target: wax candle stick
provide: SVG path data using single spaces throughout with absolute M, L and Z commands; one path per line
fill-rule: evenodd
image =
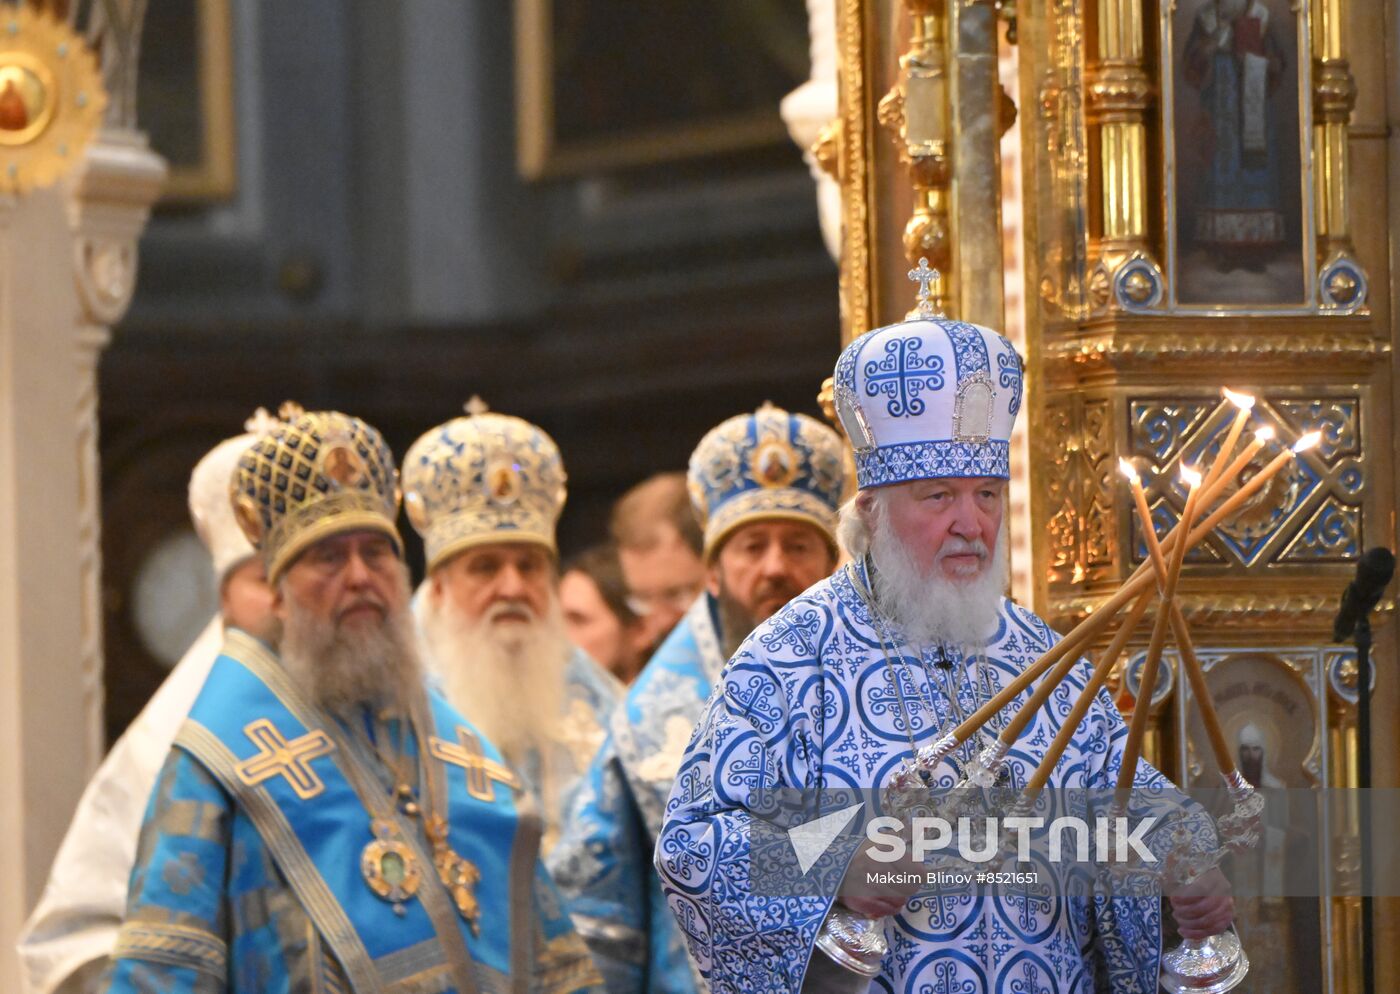
M 1117 784 L 1119 792 L 1131 788 L 1146 727 L 1158 669 L 1167 631 L 1170 624 L 1171 612 L 1188 542 L 1178 542 L 1173 551 L 1161 592 L 1161 602 L 1150 639 L 1148 651 L 1141 675 L 1141 682 L 1125 746 Z M 1190 488 L 1180 522 L 1183 531 L 1189 535 L 1201 493 L 1202 476 L 1196 471 L 1183 466 L 1181 473 Z
M 1212 698 L 1205 683 L 1203 671 L 1196 655 L 1189 629 L 1179 604 L 1173 600 L 1170 605 L 1170 618 L 1172 630 L 1192 692 L 1200 707 L 1205 728 L 1222 775 L 1228 778 L 1236 769 L 1228 748 Z M 1167 566 L 1156 536 L 1145 491 L 1134 467 L 1125 460 L 1120 460 L 1120 468 L 1130 483 L 1149 556 L 1157 576 L 1159 589 L 1166 585 Z
M 1111 623 L 1120 611 L 1154 581 L 1151 563 L 1143 563 L 1114 595 L 1093 611 L 1052 648 L 950 733 L 957 743 L 965 741 L 1068 653 L 1080 651 Z M 1256 493 L 1281 469 L 1300 453 L 1320 441 L 1320 433 L 1314 432 L 1300 439 L 1292 448 L 1281 453 L 1209 515 L 1186 536 L 1188 547 L 1197 543 L 1212 531 L 1216 525 Z M 1208 507 L 1272 437 L 1272 430 L 1265 428 L 1256 433 L 1255 438 L 1210 488 L 1201 495 L 1201 507 Z M 1171 551 L 1183 535 L 1179 522 L 1161 543 L 1164 554 Z
M 1224 387 L 1223 392 L 1227 399 L 1236 406 L 1237 410 L 1234 420 L 1214 461 L 1206 474 L 1205 485 L 1210 486 L 1222 475 L 1227 466 L 1240 436 L 1256 402 L 1255 396 L 1234 391 Z
M 1142 592 L 1113 639 L 1100 658 L 1095 661 L 1090 678 L 1062 722 L 1059 730 L 1024 789 L 1024 794 L 1033 800 L 1035 792 L 1044 786 L 1070 741 L 1079 728 L 1095 698 L 1104 685 L 1151 602 L 1153 594 L 1150 588 Z

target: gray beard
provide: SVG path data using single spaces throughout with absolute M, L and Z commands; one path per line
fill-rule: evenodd
M 282 635 L 281 652 L 282 663 L 297 684 L 319 705 L 334 714 L 348 715 L 363 707 L 406 711 L 423 685 L 423 670 L 418 653 L 411 614 L 406 607 L 388 615 L 382 622 L 367 629 L 351 630 L 341 629 L 332 622 L 321 621 L 292 602 Z
M 716 598 L 719 618 L 719 634 L 723 653 L 726 659 L 732 658 L 744 641 L 756 626 L 754 618 L 735 598 L 728 594 L 721 582 L 721 590 Z

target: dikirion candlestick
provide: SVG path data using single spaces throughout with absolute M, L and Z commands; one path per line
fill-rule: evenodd
M 1214 703 L 1205 682 L 1203 671 L 1197 657 L 1188 626 L 1178 604 L 1173 601 L 1170 606 L 1170 618 L 1173 636 L 1194 696 L 1201 710 L 1203 720 L 1216 760 L 1227 783 L 1232 782 L 1235 765 L 1228 748 Z M 1157 575 L 1159 588 L 1164 586 L 1167 574 L 1167 566 L 1158 541 L 1145 492 L 1139 475 L 1133 465 L 1125 460 L 1120 460 L 1120 470 L 1130 483 L 1139 522 L 1151 562 Z M 1139 687 L 1139 701 L 1143 692 Z
M 1150 703 L 1169 624 L 1185 553 L 1191 542 L 1177 542 L 1172 552 L 1160 590 L 1160 604 L 1150 639 L 1148 651 L 1142 672 L 1138 706 L 1134 709 L 1117 783 L 1118 791 L 1130 790 L 1133 781 L 1150 710 Z M 1203 476 L 1196 469 L 1183 466 L 1180 472 L 1189 489 L 1179 526 L 1189 535 L 1194 521 L 1202 490 Z
M 1033 683 L 1067 656 L 1079 656 L 1135 597 L 1152 586 L 1153 572 L 1150 563 L 1142 563 L 1114 595 L 1093 611 L 1041 657 L 943 738 L 922 750 L 924 760 L 935 764 L 972 736 L 990 719 L 1011 703 Z M 1202 487 L 1201 507 L 1209 507 L 1274 437 L 1274 429 L 1266 425 L 1254 433 L 1253 439 L 1213 482 Z M 1227 500 L 1236 508 L 1265 485 L 1295 455 L 1316 442 L 1320 434 L 1312 433 L 1318 437 L 1305 445 L 1308 436 L 1267 465 Z M 1189 539 L 1189 546 L 1201 541 L 1225 515 L 1217 509 L 1187 537 L 1178 523 L 1161 542 L 1163 553 L 1171 552 L 1177 541 Z

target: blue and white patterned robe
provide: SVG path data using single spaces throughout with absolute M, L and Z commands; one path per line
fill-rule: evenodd
M 757 788 L 835 789 L 883 785 L 911 751 L 895 695 L 903 695 L 918 744 L 931 743 L 946 719 L 947 699 L 928 679 L 939 648 L 925 649 L 923 661 L 895 646 L 899 688 L 893 687 L 875 627 L 853 580 L 861 567 L 852 565 L 810 588 L 754 631 L 730 662 L 689 747 L 669 802 L 656 856 L 668 904 L 681 923 L 694 958 L 716 994 L 794 991 L 802 984 L 816 937 L 834 897 L 761 897 L 749 881 L 750 800 Z M 1055 898 L 1034 888 L 913 898 L 887 932 L 890 951 L 869 990 L 917 994 L 1071 994 L 1110 989 L 1117 994 L 1155 991 L 1160 947 L 1159 900 L 1092 896 Z M 1050 780 L 1050 787 L 1113 788 L 1127 730 L 1108 694 L 1100 693 Z M 1059 639 L 1040 618 L 1006 600 L 987 654 L 987 676 L 1000 689 Z M 1032 723 L 1008 757 L 1015 783 L 1026 783 L 1089 674 L 1082 661 Z M 974 662 L 945 647 L 959 679 L 962 711 L 972 713 Z M 1143 762 L 1135 780 L 1167 786 L 1161 775 Z M 940 786 L 953 786 L 958 776 L 946 760 L 935 777 Z M 954 757 L 966 765 L 980 748 L 976 736 Z M 929 712 L 930 694 L 940 711 L 936 719 Z
M 703 593 L 653 656 L 612 716 L 609 734 L 582 781 L 568 824 L 546 862 L 612 994 L 647 992 L 682 994 L 703 989 L 673 916 L 667 909 L 652 862 L 668 796 L 687 745 L 724 664 L 713 597 Z
M 609 720 L 622 693 L 622 685 L 614 676 L 580 649 L 573 647 L 564 670 L 565 688 L 560 719 L 554 727 L 552 741 L 542 747 L 532 748 L 514 759 L 520 771 L 534 790 L 546 823 L 541 850 L 547 855 L 558 842 L 559 836 L 587 770 L 587 763 L 605 741 Z

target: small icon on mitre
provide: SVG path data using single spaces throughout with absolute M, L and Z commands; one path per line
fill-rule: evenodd
M 323 462 L 323 471 L 326 477 L 344 487 L 351 488 L 360 486 L 367 478 L 366 466 L 349 444 L 337 444 L 327 450 Z
M 504 461 L 494 463 L 486 469 L 485 482 L 488 496 L 493 503 L 505 505 L 512 504 L 519 498 L 521 491 L 521 480 L 518 468 L 511 462 Z
M 764 487 L 775 488 L 787 486 L 797 474 L 798 460 L 790 446 L 777 439 L 769 439 L 758 446 L 751 459 L 750 467 L 754 479 Z
M 959 383 L 954 406 L 954 440 L 961 443 L 980 444 L 987 442 L 991 435 L 991 425 L 995 394 L 990 378 L 985 372 L 979 372 Z

